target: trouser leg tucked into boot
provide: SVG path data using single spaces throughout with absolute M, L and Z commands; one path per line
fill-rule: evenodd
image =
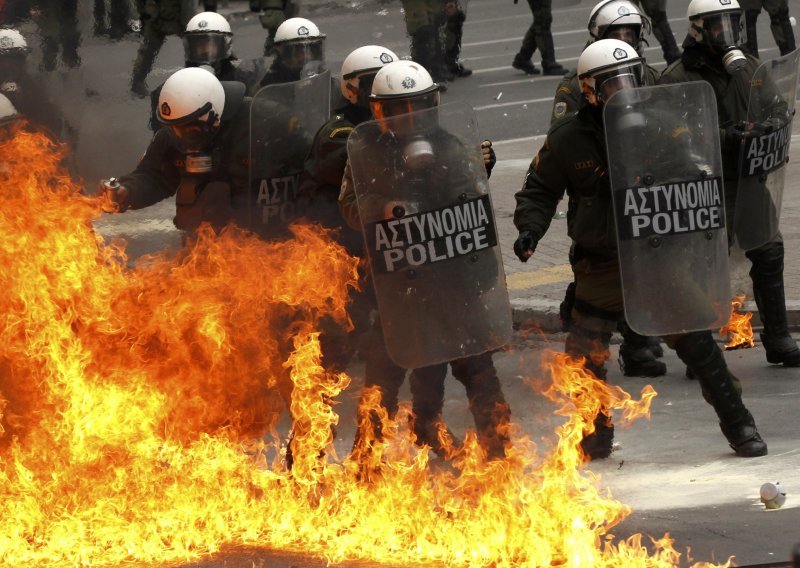
M 593 374 L 599 380 L 605 381 L 607 374 L 605 363 L 609 355 L 608 350 L 611 334 L 597 332 L 574 325 L 569 332 L 565 344 L 565 352 L 569 355 L 575 357 L 582 357 L 586 359 L 585 368 Z M 609 415 L 605 409 L 601 409 L 594 421 L 594 432 L 586 434 L 581 442 L 581 447 L 586 457 L 592 460 L 608 458 L 613 450 L 614 428 Z
M 789 333 L 785 300 L 783 272 L 784 268 L 784 248 L 782 242 L 768 244 L 758 249 L 747 251 L 746 255 L 752 263 L 750 274 L 753 285 L 753 292 L 763 326 L 763 331 L 760 335 L 766 353 L 767 361 L 773 364 L 782 364 L 789 367 L 800 366 L 800 351 L 796 342 Z
M 493 361 L 491 352 L 479 355 L 457 360 L 451 363 L 454 377 L 465 386 L 470 410 L 473 416 L 480 444 L 488 459 L 503 459 L 509 442 L 510 407 L 505 400 Z
M 623 321 L 620 325 L 620 332 L 623 338 L 623 342 L 620 346 L 619 353 L 619 359 L 620 367 L 624 376 L 658 377 L 664 375 L 667 370 L 665 364 L 657 359 L 651 349 L 650 338 L 640 335 L 633 330 Z
M 719 419 L 720 427 L 731 447 L 738 456 L 745 457 L 763 456 L 767 454 L 767 445 L 759 434 L 752 416 L 742 401 L 739 381 L 729 370 L 719 347 L 714 341 L 710 332 L 697 332 L 681 336 L 673 341 L 676 352 L 700 383 L 704 398 L 714 409 Z
M 442 418 L 442 412 L 444 401 L 444 384 L 447 371 L 447 364 L 441 364 L 417 369 L 413 371 L 409 379 L 412 396 L 412 429 L 416 438 L 416 444 L 420 446 L 426 445 L 441 458 L 451 458 L 453 451 L 461 447 L 461 442 L 444 424 Z M 442 443 L 443 438 L 450 442 Z

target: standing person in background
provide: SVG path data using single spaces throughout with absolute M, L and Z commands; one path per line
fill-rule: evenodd
M 452 23 L 448 21 L 445 11 L 446 4 L 455 6 L 456 2 L 443 2 L 443 0 L 402 0 L 406 29 L 411 41 L 410 52 L 412 60 L 422 65 L 436 82 L 440 83 L 453 80 L 456 76 L 445 63 L 445 47 L 442 40 L 446 32 L 443 28 L 448 25 L 454 30 L 463 25 L 463 18 L 459 24 L 455 8 L 450 8 L 454 15 Z M 460 40 L 457 47 L 460 51 Z
M 298 6 L 290 0 L 250 0 L 249 4 L 251 12 L 257 12 L 262 28 L 266 30 L 267 34 L 264 45 L 264 57 L 271 56 L 277 30 L 282 23 L 289 18 L 295 17 L 299 11 Z
M 77 52 L 81 42 L 81 38 L 77 20 L 77 0 L 39 0 L 32 5 L 31 15 L 38 27 L 41 38 L 42 54 L 42 61 L 40 65 L 40 71 L 53 71 L 57 64 L 57 56 L 60 48 L 62 62 L 69 68 L 76 68 L 80 66 L 82 60 Z
M 463 7 L 458 0 L 445 2 L 445 46 L 444 57 L 446 69 L 456 77 L 466 77 L 472 75 L 472 70 L 465 67 L 459 60 L 463 34 L 463 27 L 466 17 Z
M 775 41 L 779 49 L 780 55 L 785 55 L 795 50 L 796 45 L 789 14 L 788 0 L 741 0 L 740 4 L 745 15 L 746 37 L 746 46 L 748 53 L 759 59 L 756 24 L 763 5 L 763 9 L 770 15 L 770 28 Z
M 666 0 L 639 0 L 642 6 L 646 15 L 650 18 L 653 32 L 653 34 L 659 42 L 661 46 L 663 55 L 668 65 L 680 58 L 681 52 L 678 47 L 666 14 Z
M 523 39 L 522 46 L 512 62 L 512 67 L 523 71 L 529 75 L 539 74 L 540 70 L 530 61 L 534 53 L 538 49 L 541 55 L 542 69 L 544 75 L 562 75 L 567 72 L 565 68 L 556 62 L 554 43 L 551 31 L 552 17 L 552 0 L 527 0 L 533 15 L 533 21 Z M 518 4 L 518 0 L 514 0 L 514 4 Z
M 93 31 L 95 36 L 107 36 L 112 40 L 118 40 L 131 31 L 129 21 L 131 17 L 130 10 L 130 6 L 128 0 L 95 0 L 93 12 L 94 18 L 94 26 Z M 106 22 L 106 16 L 108 16 L 108 22 Z
M 194 10 L 190 8 L 185 0 L 136 0 L 136 7 L 140 16 L 142 38 L 133 67 L 130 90 L 136 96 L 143 98 L 149 95 L 149 91 L 146 84 L 146 79 L 161 48 L 169 35 L 176 35 L 181 36 L 189 20 L 194 14 Z

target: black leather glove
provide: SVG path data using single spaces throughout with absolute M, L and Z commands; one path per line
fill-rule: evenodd
M 515 254 L 522 262 L 526 262 L 533 254 L 537 243 L 532 232 L 528 231 L 521 231 L 514 243 L 513 248 Z

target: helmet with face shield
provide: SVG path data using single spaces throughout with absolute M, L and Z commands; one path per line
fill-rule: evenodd
M 627 42 L 637 50 L 641 52 L 643 38 L 650 33 L 650 22 L 641 12 L 639 7 L 634 3 L 628 0 L 602 0 L 591 11 L 588 23 L 588 29 L 592 42 L 602 39 L 617 39 Z
M 596 107 L 600 107 L 617 91 L 626 88 L 636 88 L 644 85 L 644 61 L 632 46 L 623 41 L 615 39 L 603 39 L 590 44 L 582 53 L 578 62 L 577 71 L 583 95 L 588 103 Z
M 439 86 L 434 82 L 426 69 L 421 65 L 412 61 L 400 60 L 389 64 L 381 68 L 377 73 L 374 80 L 370 97 L 370 107 L 374 118 L 381 121 L 413 112 L 437 107 L 439 103 Z
M 31 50 L 24 37 L 19 31 L 9 28 L 0 29 L 0 82 L 18 80 L 20 76 L 24 73 L 27 55 Z
M 167 126 L 179 149 L 186 154 L 205 153 L 209 148 L 218 129 L 225 102 L 225 90 L 215 75 L 201 68 L 189 67 L 180 70 L 171 75 L 164 84 L 159 97 L 158 116 L 159 122 Z
M 275 56 L 282 66 L 292 71 L 299 73 L 307 68 L 311 74 L 324 71 L 325 53 L 324 55 L 325 36 L 314 23 L 305 18 L 295 17 L 284 21 L 275 32 L 274 47 Z
M 212 66 L 231 57 L 232 32 L 229 22 L 221 15 L 214 12 L 202 12 L 192 17 L 187 24 L 183 38 L 186 64 L 191 66 L 208 65 Z
M 367 45 L 358 48 L 350 53 L 344 60 L 341 70 L 340 86 L 342 94 L 351 104 L 368 107 L 374 78 L 377 72 L 384 66 L 399 60 L 398 56 L 392 51 L 384 47 L 375 45 Z
M 742 11 L 737 0 L 692 0 L 689 4 L 687 11 L 687 17 L 689 21 L 689 34 L 697 43 L 705 46 L 713 53 L 720 55 L 726 70 L 730 73 L 740 70 L 746 63 L 746 58 L 739 46 L 744 45 Z
M 9 99 L 4 95 L 0 93 L 0 142 L 4 142 L 10 138 L 13 134 L 19 121 L 19 116 L 16 109 Z

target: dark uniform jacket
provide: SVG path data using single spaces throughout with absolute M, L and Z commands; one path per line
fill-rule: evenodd
M 299 189 L 299 198 L 307 203 L 307 214 L 309 219 L 326 227 L 340 229 L 340 240 L 352 254 L 360 255 L 362 247 L 362 236 L 345 224 L 338 207 L 338 198 L 347 161 L 347 140 L 350 134 L 357 125 L 371 119 L 370 110 L 349 104 L 338 109 L 337 113 L 317 132 L 306 160 L 304 170 Z
M 565 187 L 569 197 L 568 234 L 576 244 L 580 254 L 602 260 L 615 258 L 617 249 L 611 192 L 601 112 L 593 106 L 584 105 L 578 112 L 567 116 L 553 125 L 542 147 L 531 163 L 522 189 L 515 195 L 517 203 L 513 221 L 519 231 L 530 231 L 537 244 L 547 231 Z
M 551 124 L 571 113 L 577 111 L 583 100 L 580 83 L 577 76 L 577 70 L 573 69 L 562 79 L 557 88 L 554 98 L 553 107 L 551 115 Z M 645 85 L 656 85 L 659 79 L 660 73 L 651 66 L 645 65 Z
M 208 221 L 216 225 L 222 225 L 237 218 L 246 211 L 249 182 L 250 122 L 250 99 L 244 97 L 244 87 L 240 82 L 223 83 L 226 94 L 220 129 L 216 134 L 210 154 L 212 158 L 213 171 L 202 176 L 196 201 L 178 203 L 175 222 L 179 228 L 191 228 L 199 221 Z M 120 182 L 129 192 L 129 207 L 133 209 L 145 208 L 177 193 L 182 177 L 186 176 L 184 154 L 177 148 L 168 128 L 162 128 L 157 131 L 141 160 L 134 171 L 120 178 Z M 223 195 L 202 191 L 211 182 L 220 182 L 229 186 L 229 194 Z

